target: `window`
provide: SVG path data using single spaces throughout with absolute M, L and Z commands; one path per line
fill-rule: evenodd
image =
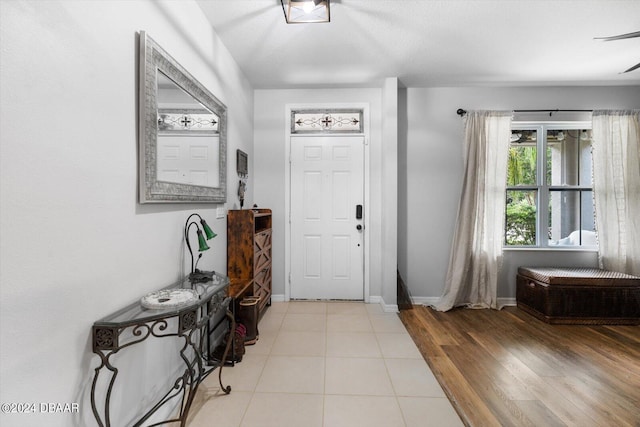
M 364 133 L 363 109 L 334 108 L 336 109 L 313 109 L 291 110 L 291 134 L 316 133 Z
M 508 162 L 505 222 L 505 247 L 547 247 L 551 248 L 573 246 L 596 247 L 592 183 L 591 136 L 591 122 L 549 123 L 513 122 Z

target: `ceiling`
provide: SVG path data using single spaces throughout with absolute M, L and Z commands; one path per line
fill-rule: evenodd
M 279 0 L 196 0 L 218 35 L 255 88 L 344 87 L 379 87 L 385 77 L 398 77 L 402 86 L 410 87 L 572 85 L 640 85 L 640 69 L 624 74 L 620 73 L 640 62 L 640 38 L 605 42 L 593 38 L 640 31 L 640 0 L 331 0 L 331 23 L 286 24 Z

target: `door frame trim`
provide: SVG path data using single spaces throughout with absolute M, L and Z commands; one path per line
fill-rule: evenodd
M 291 133 L 291 110 L 310 109 L 323 109 L 356 108 L 362 109 L 364 121 L 363 133 L 352 133 L 318 134 L 318 136 L 354 136 L 361 135 L 364 139 L 364 167 L 363 171 L 364 195 L 364 225 L 363 280 L 363 295 L 365 304 L 370 302 L 370 235 L 369 231 L 370 205 L 370 108 L 369 103 L 336 103 L 332 104 L 320 103 L 313 103 L 309 104 L 285 104 L 285 111 L 285 211 L 285 289 L 284 300 L 289 302 L 291 293 L 291 170 L 291 138 L 299 135 Z M 314 134 L 305 134 L 306 138 Z

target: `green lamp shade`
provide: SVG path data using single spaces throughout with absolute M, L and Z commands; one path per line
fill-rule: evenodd
M 199 228 L 197 231 L 198 242 L 199 244 L 199 251 L 202 252 L 207 250 L 210 249 L 206 242 L 201 230 Z
M 217 236 L 217 235 L 208 225 L 204 219 L 202 219 L 201 222 L 202 226 L 207 238 L 207 240 L 209 240 Z

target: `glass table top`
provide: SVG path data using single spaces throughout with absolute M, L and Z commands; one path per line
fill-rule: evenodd
M 198 299 L 179 306 L 156 309 L 149 309 L 144 307 L 139 300 L 95 322 L 94 327 L 99 326 L 120 327 L 135 324 L 140 324 L 157 319 L 177 316 L 181 311 L 190 310 L 208 301 L 213 295 L 226 289 L 229 285 L 229 277 L 214 272 L 211 280 L 195 283 L 190 282 L 188 276 L 161 290 L 184 289 L 191 289 L 197 292 Z

